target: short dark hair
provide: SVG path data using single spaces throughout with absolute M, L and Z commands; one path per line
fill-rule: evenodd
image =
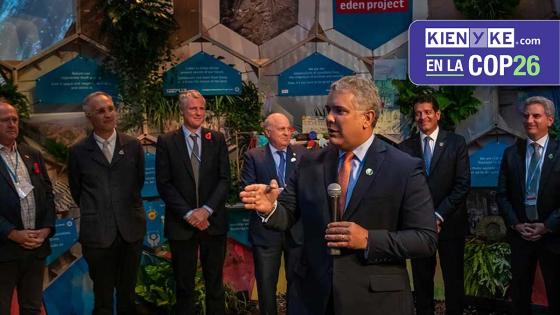
M 413 110 L 414 112 L 414 108 L 417 104 L 424 103 L 428 103 L 432 104 L 432 107 L 435 112 L 439 112 L 439 105 L 436 98 L 431 94 L 425 94 L 415 97 L 415 98 L 413 102 Z

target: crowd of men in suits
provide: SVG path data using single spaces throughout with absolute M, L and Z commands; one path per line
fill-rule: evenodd
M 467 219 L 465 202 L 471 182 L 467 145 L 463 137 L 439 127 L 441 112 L 435 97 L 421 95 L 412 104 L 418 133 L 393 148 L 373 133 L 383 106 L 373 81 L 357 76 L 347 76 L 333 83 L 326 101 L 326 120 L 330 145 L 324 149 L 311 151 L 290 143 L 293 130 L 286 115 L 273 113 L 264 120 L 264 132 L 269 144 L 248 151 L 243 158 L 241 201 L 251 212 L 249 237 L 252 244 L 260 314 L 277 314 L 276 291 L 282 255 L 285 260 L 287 283 L 287 314 L 434 314 L 434 279 L 437 251 L 443 273 L 446 314 L 463 314 L 463 257 Z M 118 314 L 135 314 L 134 290 L 145 231 L 145 216 L 140 193 L 144 180 L 144 152 L 138 140 L 117 131 L 117 113 L 111 96 L 102 91 L 87 95 L 82 108 L 94 131 L 71 147 L 68 166 L 71 194 L 80 208 L 80 240 L 94 290 L 94 314 L 112 314 L 115 306 Z M 200 258 L 206 289 L 206 314 L 226 314 L 223 275 L 228 225 L 225 204 L 230 184 L 228 152 L 224 134 L 202 127 L 206 114 L 206 100 L 197 90 L 190 90 L 179 95 L 179 107 L 184 120 L 181 128 L 158 137 L 156 157 L 156 182 L 165 206 L 165 235 L 169 241 L 177 298 L 175 314 L 195 314 L 195 275 Z M 537 261 L 543 271 L 551 315 L 560 313 L 560 213 L 560 145 L 548 134 L 555 117 L 554 103 L 543 97 L 528 97 L 521 111 L 528 139 L 506 149 L 501 166 L 497 199 L 509 230 L 512 273 L 511 295 L 514 314 L 530 314 L 532 284 Z M 52 188 L 41 153 L 18 141 L 19 117 L 16 108 L 2 100 L 0 110 L 0 314 L 9 314 L 13 289 L 17 288 L 20 314 L 40 314 L 45 258 L 50 254 L 49 237 L 54 234 L 55 210 Z M 405 259 L 411 259 L 414 292 L 412 296 Z M 326 188 L 333 183 L 339 184 L 338 197 L 332 200 Z M 336 222 L 331 211 L 336 211 Z

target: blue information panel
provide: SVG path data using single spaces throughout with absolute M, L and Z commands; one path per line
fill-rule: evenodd
M 494 21 L 416 21 L 411 24 L 409 31 L 409 73 L 411 81 L 419 85 L 553 85 L 560 85 L 560 21 L 514 21 L 510 20 Z
M 164 201 L 159 200 L 154 201 L 144 201 L 144 208 L 146 213 L 147 229 L 146 234 L 144 238 L 144 245 L 148 247 L 153 248 L 160 246 L 165 242 L 163 223 L 164 223 L 165 207 Z
M 72 314 L 81 315 L 92 314 L 93 308 L 93 284 L 88 274 L 88 267 L 85 258 L 81 257 L 74 262 L 44 290 L 44 304 L 48 315 L 67 315 Z
M 510 145 L 506 143 L 494 141 L 487 144 L 470 156 L 471 186 L 474 187 L 495 187 L 497 186 L 501 162 L 504 150 Z
M 412 14 L 413 0 L 333 0 L 333 19 L 334 29 L 347 36 L 351 39 L 372 50 L 377 48 L 407 30 L 412 20 Z
M 300 96 L 323 95 L 328 95 L 331 83 L 339 79 L 344 76 L 353 74 L 353 71 L 334 61 L 318 53 L 313 54 L 297 63 L 281 73 L 278 79 L 278 94 L 281 96 Z
M 141 192 L 141 196 L 144 198 L 154 197 L 158 197 L 159 195 L 156 184 L 155 169 L 155 154 L 149 152 L 145 152 L 145 178 L 144 185 Z
M 96 61 L 80 56 L 77 57 L 37 79 L 35 91 L 35 99 L 37 103 L 46 105 L 57 104 L 80 104 L 87 95 L 96 91 L 103 91 L 109 94 L 115 99 L 118 94 L 118 86 L 116 77 L 111 73 L 102 68 Z
M 46 264 L 48 265 L 54 261 L 63 254 L 67 251 L 76 243 L 78 238 L 76 226 L 74 221 L 71 217 L 67 219 L 57 219 L 55 225 L 56 234 L 50 239 L 51 253 L 46 260 Z
M 242 82 L 240 72 L 210 55 L 200 52 L 166 72 L 164 78 L 164 91 L 165 95 L 174 95 L 191 89 L 195 89 L 199 91 L 204 95 L 240 95 L 242 88 Z
M 227 207 L 229 226 L 228 237 L 233 239 L 242 244 L 248 247 L 252 246 L 250 245 L 248 237 L 249 223 L 251 212 L 244 209 L 242 205 L 239 204 L 232 207 Z

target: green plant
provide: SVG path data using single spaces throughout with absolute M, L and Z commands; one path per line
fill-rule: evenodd
M 485 20 L 506 19 L 511 17 L 514 10 L 519 4 L 520 0 L 454 0 L 454 3 L 457 9 L 469 19 L 481 20 Z
M 175 283 L 171 263 L 166 260 L 162 259 L 154 263 L 142 265 L 140 269 L 137 282 L 135 289 L 136 294 L 142 298 L 143 300 L 167 311 L 170 312 L 176 301 L 175 290 Z
M 66 145 L 62 143 L 55 141 L 57 140 L 47 138 L 46 140 L 45 138 L 44 146 L 47 152 L 53 156 L 56 160 L 58 162 L 64 164 L 66 164 L 68 160 L 69 152 L 69 147 Z
M 115 72 L 119 79 L 119 89 L 121 100 L 120 109 L 123 114 L 120 128 L 127 129 L 138 127 L 143 122 L 146 113 L 158 113 L 160 115 L 155 119 L 160 119 L 168 114 L 168 102 L 163 100 L 162 78 L 160 74 L 164 69 L 165 65 L 172 62 L 171 53 L 168 43 L 169 36 L 176 27 L 176 23 L 173 17 L 173 5 L 172 0 L 155 0 L 145 1 L 113 0 L 103 2 L 101 10 L 107 13 L 102 24 L 103 31 L 108 34 L 110 50 L 111 53 L 107 63 L 108 67 Z M 160 105 L 164 109 L 157 109 Z M 147 120 L 152 119 L 148 115 Z M 155 122 L 161 125 L 161 121 Z
M 409 80 L 394 80 L 392 81 L 398 92 L 398 98 L 395 102 L 400 106 L 400 110 L 407 118 L 412 131 L 417 129 L 413 121 L 413 115 L 414 99 L 419 95 L 425 95 L 430 94 L 434 96 L 439 104 L 441 115 L 440 126 L 446 129 L 454 129 L 458 123 L 475 113 L 482 102 L 473 96 L 475 87 L 467 86 L 442 86 L 436 88 L 425 86 L 418 86 L 414 84 Z
M 509 260 L 511 254 L 511 250 L 509 244 L 503 242 L 491 243 L 486 243 L 478 239 L 472 239 L 466 243 L 465 248 L 464 262 L 465 282 L 464 280 L 465 294 L 473 296 L 488 297 L 505 297 L 508 288 L 511 280 L 511 270 Z
M 11 79 L 7 79 L 4 84 L 0 84 L 0 99 L 3 99 L 18 109 L 17 110 L 20 118 L 25 119 L 29 118 L 31 110 L 31 105 L 29 101 L 25 95 L 19 92 L 17 87 Z

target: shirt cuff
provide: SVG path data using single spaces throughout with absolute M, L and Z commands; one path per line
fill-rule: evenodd
M 211 215 L 212 215 L 214 211 L 213 210 L 213 209 L 206 205 L 203 205 L 203 208 L 207 210 L 210 216 Z
M 274 213 L 277 208 L 277 201 L 275 201 L 273 205 L 273 208 L 267 216 L 261 214 L 257 212 L 258 215 L 260 216 L 263 223 L 267 223 L 269 219 Z
M 182 218 L 186 220 L 187 219 L 191 216 L 194 210 L 195 209 L 188 211 L 186 214 L 186 215 Z
M 444 221 L 443 217 L 439 214 L 440 213 L 435 212 L 436 217 L 443 223 Z

